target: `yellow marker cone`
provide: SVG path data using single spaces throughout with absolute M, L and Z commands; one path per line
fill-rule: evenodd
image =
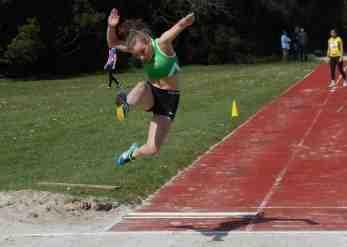
M 119 121 L 123 121 L 125 117 L 124 114 L 124 113 L 122 105 L 117 107 L 116 105 L 116 117 Z
M 239 113 L 236 102 L 234 99 L 232 103 L 231 114 L 231 118 L 239 117 Z

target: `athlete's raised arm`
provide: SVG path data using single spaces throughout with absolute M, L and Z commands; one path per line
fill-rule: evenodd
M 109 49 L 110 48 L 116 48 L 123 52 L 129 52 L 129 50 L 128 48 L 120 38 L 118 37 L 116 29 L 119 23 L 119 21 L 120 17 L 117 9 L 113 8 L 108 18 L 108 24 L 106 36 Z
M 194 23 L 195 17 L 194 13 L 190 13 L 190 14 L 186 16 L 179 21 L 172 27 L 168 30 L 162 34 L 158 41 L 162 44 L 171 44 L 176 37 L 184 30 L 188 27 L 192 25 Z
M 107 41 L 109 48 L 115 47 L 115 46 L 119 45 L 119 43 L 120 41 L 116 31 L 116 28 L 119 22 L 120 17 L 118 13 L 117 9 L 113 8 L 108 18 L 108 25 L 106 35 Z

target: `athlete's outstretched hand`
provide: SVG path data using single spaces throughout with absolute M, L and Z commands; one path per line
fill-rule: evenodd
M 185 27 L 189 27 L 190 26 L 194 23 L 195 19 L 195 14 L 193 13 L 191 13 L 185 17 L 184 18 L 183 20 L 184 24 Z
M 111 11 L 111 12 L 108 18 L 108 25 L 111 27 L 116 27 L 118 25 L 120 17 L 118 13 L 118 10 L 115 8 L 114 7 Z

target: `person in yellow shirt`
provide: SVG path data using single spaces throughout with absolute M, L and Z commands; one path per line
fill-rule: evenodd
M 331 30 L 330 35 L 331 36 L 328 41 L 328 46 L 327 55 L 329 59 L 331 75 L 331 82 L 328 86 L 333 88 L 336 87 L 336 76 L 335 74 L 336 70 L 336 66 L 338 66 L 338 68 L 344 80 L 343 85 L 345 87 L 347 87 L 346 75 L 343 68 L 343 53 L 344 55 L 343 43 L 342 39 L 338 35 L 335 29 Z

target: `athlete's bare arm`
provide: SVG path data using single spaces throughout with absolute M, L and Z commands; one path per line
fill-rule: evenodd
M 121 51 L 124 52 L 129 52 L 129 50 L 127 46 L 125 45 L 123 41 L 119 39 L 118 34 L 117 36 L 116 28 L 119 23 L 119 21 L 120 17 L 118 12 L 117 9 L 113 8 L 108 18 L 108 24 L 106 36 L 109 49 L 110 48 L 116 48 Z
M 118 44 L 119 46 L 120 41 L 116 31 L 116 28 L 119 22 L 120 17 L 118 13 L 117 9 L 113 8 L 108 18 L 108 24 L 107 31 L 106 35 L 107 41 L 109 48 L 116 47 Z
M 190 13 L 190 14 L 186 16 L 180 20 L 172 27 L 161 35 L 161 36 L 158 40 L 160 47 L 161 48 L 165 51 L 169 51 L 169 52 L 173 50 L 172 43 L 179 34 L 194 23 L 195 17 L 194 13 Z

